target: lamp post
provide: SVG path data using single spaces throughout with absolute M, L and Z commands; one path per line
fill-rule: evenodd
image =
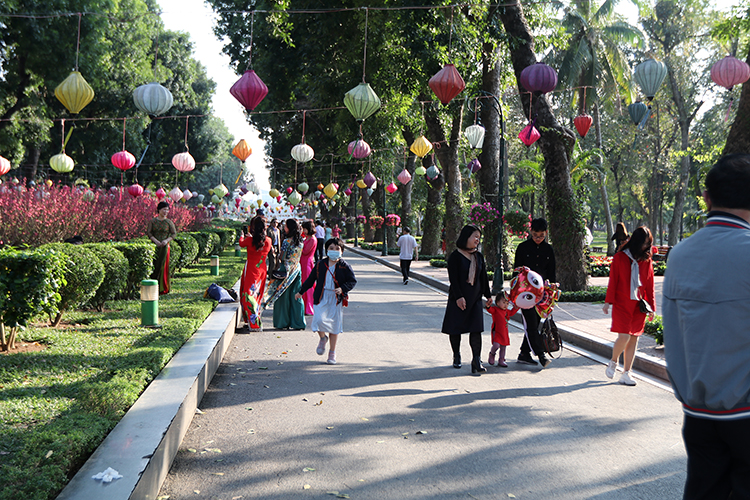
M 141 325 L 147 327 L 159 327 L 158 322 L 158 298 L 159 292 L 158 281 L 156 280 L 147 279 L 141 281 Z
M 387 210 L 386 206 L 387 200 L 385 186 L 385 177 L 380 182 L 380 187 L 383 193 L 383 217 L 382 230 L 383 238 L 381 256 L 388 256 L 387 238 L 386 221 Z

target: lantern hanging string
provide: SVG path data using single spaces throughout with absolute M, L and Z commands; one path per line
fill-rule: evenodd
M 302 144 L 305 144 L 305 130 L 306 114 L 306 110 L 303 110 L 303 118 L 302 137 Z
M 186 123 L 185 138 L 184 142 L 185 146 L 187 152 L 189 152 L 189 148 L 187 140 L 188 135 L 189 121 L 189 116 L 187 116 L 186 119 Z
M 332 183 L 334 180 L 334 156 L 335 155 L 331 154 L 331 170 L 330 177 Z
M 255 9 L 251 13 L 251 30 L 249 42 L 249 47 L 248 62 L 246 67 L 246 71 L 252 70 L 252 55 L 253 41 L 254 21 L 254 17 Z
M 79 52 L 80 42 L 81 24 L 82 14 L 83 13 L 79 12 L 77 13 L 78 17 L 78 32 L 77 36 L 76 55 L 75 71 L 78 71 L 79 65 Z
M 449 40 L 449 52 L 448 50 L 449 58 L 452 51 L 452 42 L 453 22 L 454 10 L 454 6 L 451 6 L 451 19 L 450 23 Z
M 126 124 L 127 118 L 124 118 L 123 121 L 123 143 L 122 150 L 125 151 L 126 130 Z
M 369 12 L 368 7 L 364 7 L 365 13 L 365 18 L 364 41 L 363 65 L 363 75 L 362 82 L 365 83 L 366 68 L 367 46 L 368 24 L 368 20 Z
M 475 108 L 474 106 L 475 117 L 474 124 L 477 124 L 477 117 L 478 111 L 477 107 L 478 103 L 478 97 L 475 97 Z
M 65 153 L 65 121 L 64 117 L 61 121 L 61 128 L 62 132 L 61 137 L 61 153 Z
M 156 80 L 157 76 L 156 75 L 158 60 L 159 40 L 157 35 L 155 42 L 155 53 L 153 71 L 154 77 Z

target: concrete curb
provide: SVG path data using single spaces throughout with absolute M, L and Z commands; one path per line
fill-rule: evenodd
M 579 347 L 609 360 L 612 353 L 613 343 L 581 331 L 563 326 L 557 323 L 563 341 Z M 642 372 L 666 382 L 668 382 L 666 363 L 662 360 L 646 354 L 636 352 L 636 357 L 633 365 L 635 370 Z M 410 279 L 420 281 L 444 292 L 448 292 L 449 284 L 418 272 L 410 271 Z M 378 263 L 400 272 L 399 266 L 385 259 L 370 255 L 358 248 L 347 246 L 347 250 L 358 255 L 368 258 Z M 515 318 L 510 319 L 518 328 L 523 329 L 523 323 Z
M 155 499 L 176 455 L 179 446 L 193 418 L 195 411 L 233 338 L 239 318 L 238 309 L 239 303 L 219 304 L 197 331 L 183 346 L 152 382 L 59 495 L 57 500 L 81 500 L 102 499 L 115 500 L 138 499 Z M 117 470 L 123 477 L 109 483 L 93 480 L 92 476 L 109 468 Z

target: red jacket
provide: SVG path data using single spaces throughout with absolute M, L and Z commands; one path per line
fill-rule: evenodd
M 615 253 L 610 269 L 609 280 L 605 302 L 609 304 L 622 303 L 631 299 L 630 290 L 631 260 L 623 251 Z M 638 290 L 640 298 L 644 298 L 651 306 L 654 312 L 656 308 L 654 293 L 654 276 L 652 260 L 650 258 L 646 260 L 638 262 L 641 285 Z

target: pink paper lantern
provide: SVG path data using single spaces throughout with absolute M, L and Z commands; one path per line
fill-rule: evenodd
M 518 135 L 519 138 L 527 147 L 530 146 L 540 138 L 540 134 L 538 130 L 534 127 L 532 123 L 529 123 Z
M 230 92 L 247 110 L 252 111 L 265 97 L 268 93 L 268 89 L 264 82 L 261 80 L 253 70 L 248 70 L 242 76 L 230 89 Z
M 357 159 L 363 159 L 367 157 L 371 154 L 371 148 L 368 143 L 361 139 L 356 139 L 358 140 L 353 141 L 348 144 L 348 151 L 350 155 Z
M 346 196 L 350 196 L 352 194 L 352 190 L 350 188 L 346 188 L 344 191 L 344 193 Z
M 711 69 L 711 79 L 717 84 L 731 91 L 733 87 L 750 79 L 750 66 L 746 63 L 732 56 L 727 56 L 714 64 Z
M 181 189 L 177 186 L 176 186 L 169 192 L 169 196 L 174 202 L 178 202 L 183 197 L 183 193 Z
M 521 72 L 520 82 L 523 87 L 530 92 L 535 92 L 546 93 L 552 91 L 556 87 L 558 79 L 556 71 L 549 66 L 541 62 L 535 64 L 527 67 Z
M 123 150 L 112 155 L 111 160 L 112 164 L 117 168 L 123 171 L 125 171 L 131 168 L 135 165 L 136 161 L 135 157 L 130 152 Z
M 195 167 L 195 161 L 193 157 L 187 152 L 182 152 L 184 153 L 179 153 L 173 156 L 172 161 L 173 166 L 180 172 L 185 172 L 192 171 Z
M 127 188 L 128 193 L 134 198 L 136 198 L 139 196 L 143 193 L 143 187 L 138 184 L 133 184 Z
M 465 83 L 453 64 L 447 64 L 429 80 L 428 85 L 433 91 L 439 99 L 443 105 L 447 104 L 465 88 Z
M 286 190 L 287 194 L 291 194 L 293 190 L 292 187 L 287 187 Z
M 396 192 L 398 189 L 398 187 L 392 182 L 385 188 L 388 193 L 392 194 Z
M 4 157 L 0 156 L 0 176 L 4 175 L 10 171 L 11 165 L 9 161 L 5 158 Z
M 473 175 L 475 173 L 482 168 L 481 164 L 478 159 L 475 158 L 466 166 Z
M 401 173 L 397 176 L 397 178 L 402 184 L 406 184 L 410 181 L 412 177 L 406 169 L 403 169 Z
M 155 195 L 158 201 L 160 201 L 167 195 L 166 191 L 162 188 L 160 187 L 155 193 Z

